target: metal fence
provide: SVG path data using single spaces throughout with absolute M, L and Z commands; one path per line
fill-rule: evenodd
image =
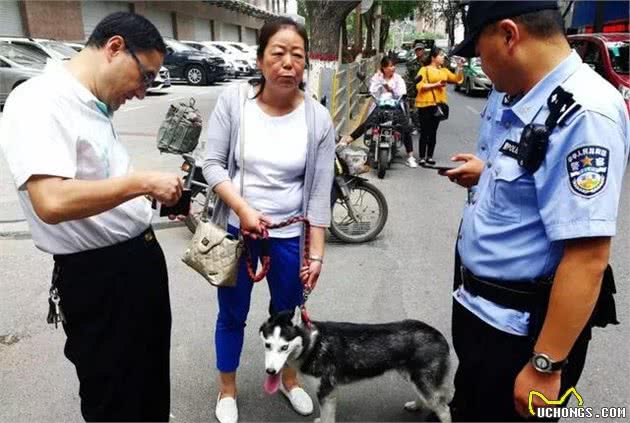
M 369 81 L 372 75 L 376 72 L 380 58 L 378 55 L 374 57 L 349 64 L 340 65 L 337 69 L 328 69 L 324 71 L 332 73 L 332 86 L 330 92 L 330 106 L 329 108 L 337 134 L 343 134 L 350 130 L 349 125 L 350 121 L 355 118 L 359 111 L 363 94 L 368 94 Z M 364 81 L 359 78 L 359 71 L 364 75 Z

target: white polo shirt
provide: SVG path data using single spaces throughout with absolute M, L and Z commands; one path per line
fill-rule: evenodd
M 68 71 L 62 63 L 49 61 L 43 74 L 27 81 L 14 90 L 8 98 L 0 124 L 0 145 L 13 175 L 20 203 L 30 227 L 34 243 L 39 249 L 52 254 L 66 254 L 89 250 L 116 244 L 136 236 L 149 227 L 152 216 L 151 204 L 145 197 L 139 197 L 124 203 L 113 209 L 88 218 L 51 225 L 44 223 L 35 213 L 25 184 L 32 175 L 47 175 L 84 180 L 101 180 L 124 175 L 132 170 L 128 153 L 119 141 L 111 120 L 102 103 Z

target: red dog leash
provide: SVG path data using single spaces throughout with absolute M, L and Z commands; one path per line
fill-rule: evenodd
M 296 216 L 279 223 L 267 225 L 263 230 L 261 238 L 266 241 L 269 237 L 268 229 L 277 229 L 301 222 L 304 224 L 304 252 L 303 261 L 306 266 L 310 266 L 310 222 L 305 216 Z M 269 255 L 265 255 L 260 257 L 262 268 L 258 274 L 255 274 L 253 262 L 247 248 L 247 244 L 243 241 L 244 251 L 246 262 L 248 275 L 253 282 L 257 283 L 266 277 L 271 267 L 271 260 Z M 302 319 L 309 329 L 311 326 L 311 321 L 304 305 L 313 289 L 305 283 L 303 287 L 303 303 L 301 307 Z M 248 236 L 241 231 L 243 239 Z

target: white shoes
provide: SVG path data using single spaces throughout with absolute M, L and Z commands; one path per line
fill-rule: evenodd
M 215 410 L 215 415 L 219 423 L 238 423 L 238 410 L 237 406 L 236 399 L 232 397 L 225 397 L 221 398 L 221 393 L 219 393 Z
M 418 164 L 416 160 L 413 156 L 409 156 L 406 161 L 406 165 L 412 168 L 417 168 L 418 166 Z
M 283 384 L 281 383 L 279 388 L 283 395 L 288 399 L 292 406 L 295 411 L 299 414 L 305 416 L 310 415 L 313 411 L 313 404 L 312 400 L 308 394 L 301 387 L 297 386 L 293 387 L 290 391 L 287 391 Z

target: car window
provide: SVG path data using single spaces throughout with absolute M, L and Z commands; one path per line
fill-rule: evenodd
M 629 57 L 630 41 L 623 41 L 621 42 L 612 42 L 606 43 L 606 47 L 607 47 L 613 69 L 616 73 L 628 75 L 629 73 Z
M 75 56 L 79 53 L 70 47 L 60 42 L 54 41 L 40 41 L 41 44 L 47 48 L 49 48 L 59 54 L 66 57 L 70 58 Z
M 232 44 L 231 42 L 230 46 L 237 49 L 242 52 L 245 52 L 244 48 L 241 46 L 236 44 Z
M 26 67 L 39 68 L 43 68 L 46 63 L 47 57 L 33 51 L 14 44 L 2 43 L 0 46 L 0 55 L 15 63 Z
M 605 77 L 605 74 L 601 55 L 601 51 L 599 46 L 593 42 L 587 41 L 585 44 L 585 52 L 583 57 L 583 61 L 599 74 Z
M 42 48 L 36 45 L 19 41 L 12 41 L 11 44 L 21 47 L 21 48 L 32 52 L 35 54 L 45 55 L 46 57 L 50 57 Z
M 227 48 L 221 45 L 215 44 L 213 44 L 213 46 L 220 50 L 222 52 L 226 52 Z
M 6 68 L 10 67 L 10 65 L 2 60 L 0 58 L 0 68 Z
M 171 39 L 167 39 L 169 40 L 165 40 L 166 45 L 170 47 L 177 52 L 187 52 L 191 51 L 195 52 L 198 50 L 196 50 L 192 47 L 178 41 Z

